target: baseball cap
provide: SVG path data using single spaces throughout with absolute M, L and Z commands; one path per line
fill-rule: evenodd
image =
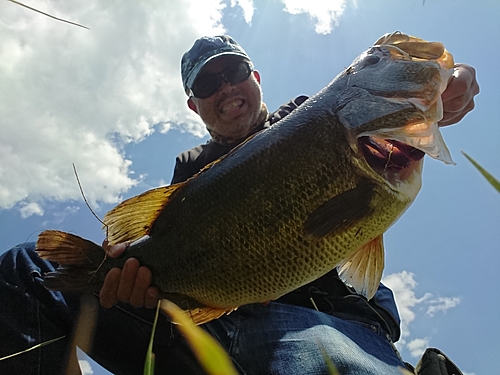
M 181 72 L 183 85 L 186 93 L 189 95 L 189 91 L 201 70 L 207 63 L 215 58 L 227 55 L 239 56 L 250 61 L 248 54 L 244 50 L 234 39 L 226 35 L 222 35 L 220 36 L 205 36 L 196 40 L 190 50 L 185 53 L 181 60 Z

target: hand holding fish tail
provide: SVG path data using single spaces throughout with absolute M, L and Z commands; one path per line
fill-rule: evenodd
M 141 307 L 152 308 L 156 307 L 158 299 L 158 292 L 157 288 L 151 286 L 152 274 L 148 267 L 140 266 L 139 260 L 130 257 L 125 263 L 123 268 L 115 267 L 110 270 L 106 276 L 104 283 L 99 294 L 100 303 L 103 307 L 108 308 L 112 307 L 118 301 L 130 304 L 135 307 Z M 123 243 L 112 246 L 108 246 L 106 239 L 102 245 L 109 257 L 116 258 L 120 256 L 128 247 L 128 243 Z
M 474 96 L 479 93 L 479 86 L 476 77 L 475 69 L 469 65 L 463 64 L 455 64 L 454 71 L 445 90 L 442 95 L 443 105 L 443 119 L 439 122 L 439 126 L 445 126 L 454 124 L 458 122 L 469 112 L 474 108 Z

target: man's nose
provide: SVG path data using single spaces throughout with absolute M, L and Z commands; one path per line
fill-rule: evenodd
M 235 86 L 235 84 L 233 84 L 229 83 L 223 76 L 223 79 L 221 83 L 221 86 L 218 91 L 221 92 L 225 93 L 229 93 L 234 90 Z

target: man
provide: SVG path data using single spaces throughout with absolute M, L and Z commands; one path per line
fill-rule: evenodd
M 400 374 L 398 367 L 405 366 L 392 345 L 399 337 L 399 319 L 392 294 L 383 284 L 370 302 L 353 293 L 343 285 L 333 272 L 265 306 L 260 304 L 244 306 L 229 315 L 204 325 L 205 329 L 221 342 L 242 374 L 324 374 L 327 368 L 320 348 L 324 349 L 342 374 Z M 248 136 L 273 124 L 302 104 L 306 97 L 299 97 L 270 114 L 262 100 L 259 73 L 254 69 L 246 52 L 229 36 L 200 38 L 182 58 L 182 77 L 189 108 L 198 113 L 206 125 L 212 139 L 206 144 L 182 153 L 177 159 L 172 182 L 185 181 L 207 164 L 225 154 Z M 25 244 L 4 254 L 0 259 L 0 293 L 6 302 L 0 305 L 0 333 L 10 339 L 0 341 L 0 357 L 29 347 L 47 340 L 67 335 L 66 339 L 0 363 L 0 370 L 23 373 L 35 369 L 44 374 L 58 373 L 62 368 L 61 356 L 66 350 L 79 308 L 78 299 L 74 296 L 46 291 L 40 284 L 40 276 L 55 266 L 40 259 L 33 250 L 33 244 Z M 115 268 L 109 272 L 99 296 L 102 307 L 98 309 L 94 342 L 90 354 L 105 367 L 117 374 L 140 373 L 150 333 L 153 310 L 148 308 L 156 306 L 158 290 L 151 286 L 151 272 L 133 259 L 129 259 L 122 269 Z M 158 325 L 155 343 L 157 373 L 203 374 L 183 340 L 163 317 Z M 443 97 L 445 113 L 441 126 L 455 123 L 474 107 L 473 97 L 479 92 L 474 70 L 467 65 L 459 65 Z M 118 256 L 127 248 L 125 243 L 107 249 L 110 256 Z

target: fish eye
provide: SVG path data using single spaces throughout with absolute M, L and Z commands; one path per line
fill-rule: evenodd
M 375 55 L 368 55 L 364 60 L 365 66 L 368 65 L 372 65 L 376 64 L 380 61 L 380 57 Z

